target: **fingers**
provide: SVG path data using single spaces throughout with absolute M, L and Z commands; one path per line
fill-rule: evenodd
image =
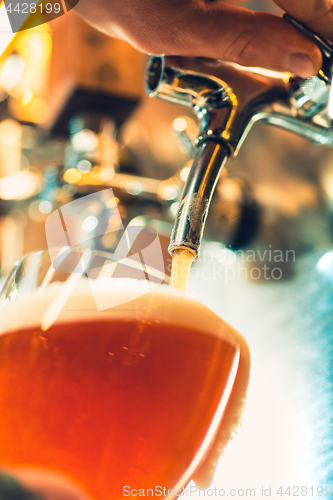
M 320 51 L 312 41 L 283 19 L 267 13 L 255 12 L 220 1 L 210 2 L 202 0 L 122 0 L 80 0 L 77 9 L 82 16 L 96 27 L 112 35 L 126 40 L 139 50 L 149 53 L 213 58 L 235 62 L 247 66 L 259 66 L 284 71 L 289 71 L 305 78 L 312 76 L 318 73 L 322 63 Z
M 289 71 L 305 78 L 317 74 L 322 64 L 320 51 L 313 42 L 283 19 L 272 15 L 217 3 L 211 3 L 192 10 L 183 29 L 179 29 L 179 36 L 175 36 L 168 48 L 175 54 L 208 57 L 235 62 L 247 66 L 259 66 L 278 70 Z

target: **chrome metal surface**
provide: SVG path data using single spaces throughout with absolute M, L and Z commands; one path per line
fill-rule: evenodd
M 292 18 L 286 17 L 293 24 L 317 42 L 323 54 L 323 67 L 318 76 L 305 80 L 287 73 L 279 73 L 257 68 L 246 68 L 235 64 L 200 58 L 172 57 L 154 56 L 150 59 L 147 76 L 147 90 L 150 96 L 192 108 L 201 122 L 197 142 L 197 149 L 190 178 L 186 185 L 169 248 L 171 252 L 180 247 L 187 248 L 198 255 L 206 217 L 195 218 L 195 232 L 190 221 L 192 215 L 198 213 L 193 209 L 192 198 L 201 205 L 199 214 L 206 214 L 207 207 L 198 197 L 196 188 L 205 176 L 204 165 L 211 165 L 207 147 L 202 147 L 205 143 L 221 144 L 225 151 L 220 165 L 207 175 L 219 175 L 226 158 L 236 156 L 243 142 L 255 122 L 262 121 L 292 132 L 318 144 L 333 146 L 333 136 L 332 121 L 328 112 L 331 84 L 332 50 L 330 45 Z M 217 183 L 210 181 L 210 185 L 213 190 Z M 206 198 L 210 200 L 212 192 Z
M 255 122 L 262 120 L 303 136 L 317 143 L 333 144 L 333 131 L 330 118 L 327 114 L 327 107 L 330 85 L 318 76 L 305 80 L 286 73 L 274 73 L 256 68 L 247 68 L 234 64 L 205 59 L 195 59 L 180 57 L 153 56 L 148 69 L 147 88 L 150 96 L 191 107 L 200 120 L 200 132 L 197 143 L 212 139 L 219 139 L 236 154 L 249 131 Z
M 329 42 L 318 35 L 311 30 L 305 25 L 286 13 L 282 16 L 289 22 L 300 31 L 312 40 L 318 46 L 321 51 L 323 59 L 323 63 L 322 70 L 323 74 L 327 79 L 328 83 L 331 83 L 332 79 L 332 67 L 333 47 Z
M 187 179 L 180 201 L 178 211 L 172 233 L 169 248 L 171 254 L 175 249 L 184 248 L 189 250 L 197 256 L 199 252 L 203 232 L 211 200 L 220 172 L 228 158 L 229 153 L 227 149 L 218 142 L 210 141 L 202 142 L 199 146 L 190 172 Z

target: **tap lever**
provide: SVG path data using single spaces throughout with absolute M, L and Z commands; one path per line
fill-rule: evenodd
M 326 40 L 314 32 L 309 28 L 305 25 L 288 14 L 286 13 L 282 16 L 286 20 L 308 37 L 318 46 L 322 54 L 323 62 L 322 69 L 319 73 L 320 77 L 325 79 L 326 83 L 331 85 L 332 81 L 332 75 L 333 53 L 333 46 Z
M 326 85 L 330 86 L 327 101 L 327 109 L 329 117 L 333 120 L 333 89 L 332 85 L 333 75 L 333 45 L 323 38 L 314 32 L 309 28 L 305 25 L 286 13 L 282 16 L 290 23 L 313 41 L 314 41 L 321 51 L 323 60 L 322 69 L 320 70 L 317 78 L 324 80 Z

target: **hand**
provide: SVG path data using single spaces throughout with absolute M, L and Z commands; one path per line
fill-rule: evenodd
M 320 51 L 312 41 L 280 17 L 235 6 L 236 1 L 178 0 L 80 0 L 75 10 L 92 25 L 110 35 L 127 41 L 141 51 L 154 54 L 160 54 L 207 57 L 235 62 L 247 66 L 258 66 L 291 72 L 305 78 L 315 75 L 319 70 L 322 63 Z M 313 27 L 321 28 L 328 33 L 333 14 L 329 13 L 331 0 L 276 0 L 276 3 L 300 20 L 307 21 L 313 20 Z M 326 20 L 326 13 L 331 20 Z

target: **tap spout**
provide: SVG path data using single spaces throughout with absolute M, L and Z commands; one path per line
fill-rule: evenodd
M 199 251 L 206 219 L 214 190 L 221 171 L 230 154 L 230 150 L 218 141 L 208 140 L 201 143 L 198 148 L 195 156 L 194 161 L 183 190 L 179 205 L 176 219 L 171 236 L 169 251 L 172 254 L 174 250 L 182 249 L 186 249 L 192 252 L 196 258 Z

